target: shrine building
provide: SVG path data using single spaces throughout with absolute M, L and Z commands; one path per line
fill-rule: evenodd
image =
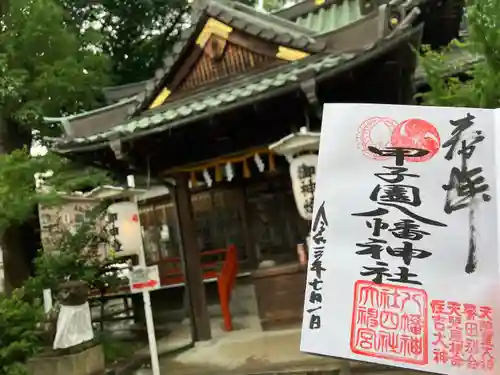
M 307 0 L 273 13 L 264 13 L 237 2 L 208 0 L 193 2 L 190 26 L 182 32 L 180 39 L 165 56 L 163 64 L 150 80 L 106 89 L 107 106 L 91 111 L 50 121 L 60 122 L 63 133 L 54 146 L 54 152 L 81 163 L 112 171 L 119 176 L 136 175 L 155 191 L 141 201 L 141 223 L 147 233 L 146 248 L 149 264 L 158 264 L 164 289 L 186 284 L 195 340 L 205 340 L 211 337 L 205 284 L 224 273 L 220 296 L 222 305 L 235 284 L 252 274 L 261 322 L 264 329 L 300 322 L 304 289 L 304 269 L 297 262 L 296 244 L 308 233 L 314 187 L 314 164 L 324 103 L 354 102 L 365 103 L 414 104 L 417 50 L 423 42 L 437 48 L 457 37 L 462 15 L 463 1 L 361 0 Z M 308 165 L 295 163 L 296 171 L 290 169 L 295 158 L 305 156 L 312 160 Z M 222 270 L 212 271 L 216 257 L 223 265 Z M 335 122 L 322 125 L 336 127 Z

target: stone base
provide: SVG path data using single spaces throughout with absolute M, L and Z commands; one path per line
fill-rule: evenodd
M 105 365 L 103 349 L 100 345 L 96 345 L 79 353 L 56 356 L 42 356 L 33 358 L 28 361 L 28 375 L 100 375 L 104 373 L 105 369 Z

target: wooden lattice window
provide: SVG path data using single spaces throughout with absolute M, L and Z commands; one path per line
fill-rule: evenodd
M 296 242 L 307 233 L 307 223 L 299 215 L 295 203 L 288 174 L 284 174 L 247 186 L 246 195 L 250 227 L 259 260 L 268 259 L 273 259 L 277 261 L 287 261 L 296 259 Z

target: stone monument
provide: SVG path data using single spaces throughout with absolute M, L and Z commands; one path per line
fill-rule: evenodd
M 105 370 L 103 348 L 95 342 L 92 327 L 90 311 L 88 300 L 88 286 L 82 281 L 69 281 L 60 285 L 57 301 L 59 306 L 48 317 L 47 322 L 43 328 L 41 336 L 45 344 L 52 347 L 28 362 L 28 371 L 30 375 L 96 375 L 103 374 Z

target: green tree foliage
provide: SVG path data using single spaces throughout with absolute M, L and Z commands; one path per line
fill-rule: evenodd
M 281 8 L 283 8 L 285 1 L 283 0 L 264 0 L 263 4 L 264 8 L 267 12 L 272 12 L 277 10 Z
M 0 103 L 4 120 L 31 128 L 37 128 L 44 134 L 47 130 L 40 120 L 42 116 L 59 116 L 63 114 L 75 113 L 95 106 L 103 83 L 107 80 L 106 71 L 108 60 L 103 54 L 93 52 L 84 34 L 75 34 L 64 18 L 64 12 L 55 0 L 17 0 L 11 2 L 7 12 L 0 19 L 2 30 L 0 38 Z
M 57 222 L 50 230 L 50 235 L 53 240 L 52 245 L 39 254 L 36 260 L 36 275 L 28 280 L 22 288 L 16 290 L 8 297 L 0 295 L 0 375 L 26 375 L 25 363 L 27 359 L 44 349 L 40 335 L 40 331 L 46 319 L 41 306 L 40 299 L 44 289 L 50 289 L 56 294 L 60 284 L 68 280 L 83 280 L 94 290 L 98 290 L 102 294 L 120 285 L 122 281 L 114 265 L 115 260 L 103 258 L 98 249 L 98 244 L 107 242 L 104 233 L 106 228 L 101 225 L 107 204 L 105 203 L 86 213 L 84 222 L 74 231 L 66 229 Z M 118 354 L 115 350 L 108 354 L 112 359 Z M 114 342 L 106 342 L 109 347 Z
M 92 39 L 96 47 L 102 51 L 111 58 L 111 67 L 113 83 L 117 85 L 130 83 L 148 79 L 152 77 L 156 69 L 162 66 L 165 55 L 179 38 L 182 31 L 190 25 L 190 7 L 188 1 L 184 0 L 102 0 L 98 1 L 78 0 L 60 0 L 62 5 L 68 12 L 68 17 L 78 30 L 86 30 L 87 35 L 93 35 Z M 282 0 L 264 0 L 264 6 L 267 11 L 272 11 L 282 6 Z M 256 0 L 235 0 L 250 6 L 256 5 Z
M 40 341 L 37 335 L 36 331 L 39 324 L 43 319 L 43 310 L 39 301 L 27 301 L 22 291 L 17 291 L 9 297 L 0 296 L 0 375 L 26 375 L 25 361 L 39 351 L 40 347 Z
M 431 90 L 423 95 L 424 103 L 428 105 L 477 107 L 482 108 L 495 108 L 499 107 L 500 93 L 500 34 L 498 30 L 500 23 L 500 0 L 474 0 L 467 9 L 469 35 L 462 42 L 454 41 L 445 51 L 426 51 L 420 62 L 425 71 Z M 467 68 L 468 80 L 464 82 L 455 77 L 443 79 L 444 74 L 458 70 L 464 67 L 464 59 L 456 56 L 462 56 L 469 60 L 473 60 L 476 62 Z
M 2 209 L 0 216 L 0 246 L 3 247 L 7 289 L 18 286 L 28 276 L 29 264 L 23 239 L 28 228 L 19 226 L 34 213 L 34 206 L 40 197 L 35 191 L 33 174 L 46 171 L 47 166 L 62 172 L 71 169 L 67 162 L 54 157 L 31 158 L 28 153 L 33 141 L 33 131 L 42 136 L 52 136 L 60 130 L 42 122 L 43 116 L 59 116 L 84 110 L 98 105 L 102 85 L 107 82 L 108 57 L 94 50 L 89 34 L 76 32 L 74 26 L 66 21 L 66 14 L 57 0 L 17 0 L 3 4 L 0 20 L 0 102 L 0 201 Z
M 43 289 L 49 289 L 56 291 L 61 283 L 68 280 L 80 280 L 86 282 L 90 287 L 103 293 L 118 286 L 122 282 L 114 265 L 116 261 L 112 258 L 106 258 L 99 250 L 101 244 L 105 247 L 109 246 L 107 239 L 105 221 L 106 209 L 110 204 L 104 202 L 90 211 L 84 213 L 85 220 L 74 230 L 70 230 L 64 227 L 58 219 L 48 230 L 51 241 L 44 250 L 40 252 L 36 260 L 36 275 L 26 282 L 24 289 L 33 299 L 42 294 Z
M 95 46 L 111 58 L 111 66 L 112 76 L 115 84 L 125 84 L 151 78 L 157 68 L 161 66 L 165 53 L 179 37 L 181 29 L 189 24 L 189 8 L 186 0 L 104 0 L 98 1 L 76 0 L 61 0 L 62 5 L 68 12 L 71 20 L 77 28 L 98 36 L 93 38 Z
M 0 232 L 13 223 L 19 224 L 34 214 L 33 207 L 38 204 L 56 204 L 59 200 L 58 192 L 68 192 L 78 190 L 83 187 L 109 183 L 110 179 L 104 173 L 88 168 L 77 168 L 74 164 L 51 153 L 44 156 L 31 156 L 26 149 L 16 150 L 9 154 L 0 155 L 0 208 Z M 34 176 L 38 174 L 45 174 L 46 171 L 53 171 L 50 175 L 44 178 L 44 182 L 50 186 L 50 190 L 36 191 L 34 183 Z

